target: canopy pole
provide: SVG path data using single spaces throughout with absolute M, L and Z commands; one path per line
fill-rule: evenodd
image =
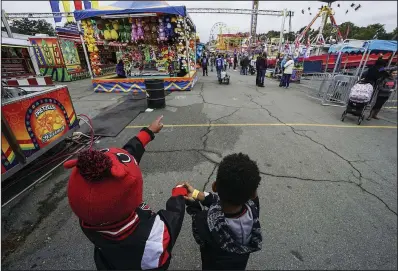
M 3 8 L 1 11 L 1 18 L 4 26 L 6 30 L 7 34 L 9 38 L 13 38 L 13 35 L 7 20 L 5 11 Z
M 387 68 L 389 68 L 395 55 L 397 51 L 394 51 L 391 56 L 389 60 Z
M 361 60 L 358 67 L 357 68 L 355 75 L 356 76 L 358 76 L 359 72 L 360 69 L 364 58 L 367 52 L 368 48 L 368 45 L 363 53 Z
M 335 62 L 334 68 L 332 74 L 333 77 L 337 69 L 337 65 L 341 65 L 338 63 L 340 62 L 341 54 L 342 54 L 341 50 L 340 50 L 337 58 Z
M 349 54 L 347 54 L 346 56 L 346 60 L 343 68 L 344 71 L 346 68 L 346 66 L 348 62 L 349 56 Z
M 362 75 L 365 67 L 367 63 L 371 53 L 371 50 L 369 50 L 369 52 L 367 56 L 366 60 L 363 65 L 362 68 L 361 72 L 359 76 L 360 79 Z
M 328 53 L 327 56 L 325 68 L 324 73 L 327 73 L 328 66 L 328 62 L 330 57 L 330 53 Z
M 81 30 L 80 23 L 79 21 L 75 22 L 77 23 L 78 31 L 79 31 L 79 35 L 81 40 L 84 53 L 86 62 L 90 75 L 91 79 L 93 79 L 93 74 L 91 68 L 89 59 L 87 51 L 82 34 Z

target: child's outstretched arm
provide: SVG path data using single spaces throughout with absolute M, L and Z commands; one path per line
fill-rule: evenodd
M 149 127 L 141 129 L 137 136 L 136 136 L 131 139 L 125 144 L 123 148 L 127 151 L 132 155 L 133 155 L 137 162 L 138 163 L 139 163 L 145 151 L 145 146 L 151 141 L 155 138 L 155 133 L 159 133 L 163 126 L 162 120 L 163 116 L 159 116 L 154 122 L 153 121 Z

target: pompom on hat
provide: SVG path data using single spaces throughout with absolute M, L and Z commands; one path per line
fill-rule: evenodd
M 68 197 L 69 203 L 74 213 L 85 223 L 92 225 L 100 225 L 114 223 L 121 221 L 131 215 L 142 202 L 143 186 L 143 181 L 142 174 L 134 157 L 125 150 L 117 148 L 99 150 L 87 150 L 80 153 L 77 159 L 65 162 L 64 167 L 73 169 L 69 179 L 68 188 Z

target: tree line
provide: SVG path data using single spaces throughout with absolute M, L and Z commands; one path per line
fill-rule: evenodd
M 377 23 L 362 27 L 358 26 L 353 23 L 348 21 L 341 24 L 338 27 L 342 35 L 343 39 L 347 39 L 370 40 L 374 39 L 387 40 L 397 40 L 397 28 L 390 32 L 387 32 L 382 24 Z M 259 41 L 265 41 L 268 37 L 268 39 L 275 38 L 279 38 L 280 34 L 280 31 L 271 30 L 266 33 L 260 33 L 256 35 L 256 36 Z M 332 23 L 327 23 L 324 27 L 323 31 L 323 35 L 326 40 L 328 38 L 332 35 L 335 39 L 337 33 L 336 29 L 330 24 Z M 284 34 L 284 38 L 290 41 L 294 41 L 297 35 L 301 33 L 306 27 L 305 25 L 296 32 L 290 32 Z M 312 39 L 318 35 L 319 31 L 318 29 L 310 29 L 306 34 L 303 40 L 304 43 L 307 40 L 308 36 Z M 238 34 L 249 34 L 249 32 L 241 33 Z

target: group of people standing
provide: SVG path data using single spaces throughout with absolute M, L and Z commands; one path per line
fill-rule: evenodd
M 290 83 L 290 79 L 292 75 L 294 66 L 294 60 L 289 56 L 284 56 L 283 58 L 281 57 L 277 57 L 278 60 L 276 64 L 276 69 L 275 73 L 277 74 L 282 73 L 281 80 L 279 86 L 282 87 L 288 88 Z
M 229 66 L 229 69 L 233 68 L 236 71 L 238 60 L 241 68 L 240 73 L 243 75 L 248 75 L 249 70 L 252 75 L 252 68 L 254 71 L 254 64 L 257 73 L 256 78 L 256 85 L 260 87 L 264 87 L 264 82 L 266 71 L 268 67 L 267 60 L 267 53 L 263 53 L 258 56 L 256 60 L 253 59 L 246 54 L 241 56 L 235 54 L 231 56 L 226 54 L 224 55 L 221 54 L 217 56 L 214 53 L 209 56 L 204 55 L 201 60 L 201 65 L 203 73 L 203 76 L 208 76 L 208 66 L 210 66 L 212 72 L 215 66 L 218 75 L 222 70 L 226 70 Z M 293 72 L 294 64 L 293 60 L 290 56 L 286 56 L 282 58 L 279 58 L 277 70 L 281 69 L 282 73 L 281 84 L 279 85 L 288 88 L 289 86 L 290 78 Z

